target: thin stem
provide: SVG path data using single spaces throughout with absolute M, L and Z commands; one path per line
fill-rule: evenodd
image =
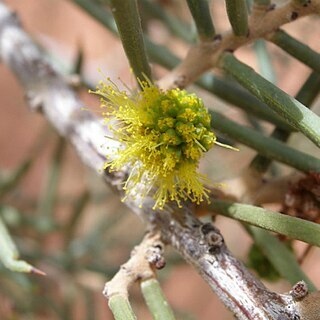
M 271 231 L 284 235 L 292 239 L 296 239 L 320 247 L 320 225 L 312 222 L 282 214 L 269 210 L 254 206 L 221 200 L 215 200 L 210 204 L 208 205 L 209 209 L 217 213 L 249 224 L 255 226 Z
M 255 8 L 253 12 L 250 24 L 250 31 L 246 37 L 238 37 L 228 31 L 222 34 L 213 41 L 210 46 L 206 43 L 201 43 L 191 47 L 186 57 L 176 68 L 159 80 L 159 85 L 164 89 L 170 88 L 178 86 L 183 88 L 194 82 L 197 79 L 206 71 L 216 67 L 222 54 L 226 52 L 234 51 L 248 43 L 258 39 L 264 38 L 273 33 L 284 24 L 293 21 L 293 19 L 298 18 L 318 12 L 320 3 L 316 0 L 312 0 L 308 6 L 298 6 L 288 2 L 281 6 L 266 8 Z
M 315 51 L 308 46 L 304 44 L 292 37 L 283 30 L 278 30 L 269 38 L 272 42 L 289 54 L 298 60 L 302 62 L 308 66 L 315 71 L 320 72 L 320 54 Z
M 212 116 L 211 126 L 215 129 L 233 139 L 259 152 L 260 154 L 286 164 L 301 171 L 307 172 L 311 171 L 320 172 L 320 160 L 317 158 L 292 148 L 281 142 L 273 138 L 264 136 L 260 133 L 252 129 L 240 125 L 235 122 L 228 119 L 219 113 L 209 110 L 209 111 Z
M 298 262 L 301 266 L 302 264 L 310 253 L 313 248 L 313 246 L 309 244 L 304 250 L 301 256 L 299 257 Z
M 134 282 L 139 281 L 144 281 L 153 277 L 155 269 L 158 269 L 164 266 L 163 250 L 164 246 L 160 238 L 161 234 L 157 231 L 147 233 L 140 244 L 141 245 L 136 246 L 132 252 L 128 261 L 120 267 L 120 269 L 111 280 L 106 283 L 103 293 L 109 301 L 109 305 L 116 317 L 115 311 L 117 310 L 112 308 L 112 303 L 116 307 L 118 304 L 118 308 L 124 310 L 131 308 L 127 299 L 128 295 L 128 291 Z M 118 303 L 114 303 L 114 298 L 117 298 Z M 128 309 L 125 313 L 129 314 L 129 313 Z M 122 303 L 122 306 L 119 304 Z
M 126 297 L 122 295 L 115 295 L 110 298 L 108 302 L 109 307 L 111 310 L 115 319 L 116 320 L 135 320 L 137 319 L 136 315 L 135 315 L 127 297 Z
M 27 159 L 19 165 L 17 169 L 12 172 L 7 178 L 2 180 L 0 184 L 0 198 L 2 197 L 12 190 L 21 180 L 29 170 L 33 162 L 32 159 Z
M 316 72 L 312 72 L 303 85 L 299 91 L 296 96 L 296 99 L 305 105 L 309 107 L 311 106 L 318 95 L 320 90 L 320 74 Z
M 262 174 L 266 173 L 270 166 L 273 160 L 258 153 L 252 160 L 249 166 L 254 169 L 261 174 Z M 280 128 L 275 128 L 272 132 L 270 136 L 270 137 L 278 140 L 279 141 L 286 142 L 291 134 L 290 132 Z
M 254 43 L 254 47 L 255 51 L 258 61 L 259 66 L 259 70 L 262 76 L 269 81 L 274 84 L 276 84 L 276 77 L 275 73 L 269 53 L 266 46 L 266 42 L 262 39 L 259 39 Z
M 248 11 L 247 7 L 246 0 L 226 0 L 226 6 L 228 17 L 234 33 L 237 36 L 247 36 L 249 31 L 248 26 Z
M 152 17 L 158 19 L 163 22 L 164 26 L 170 30 L 172 34 L 180 38 L 189 43 L 194 43 L 194 36 L 191 30 L 191 26 L 174 16 L 167 12 L 161 5 L 156 2 L 148 0 L 142 0 L 141 2 L 143 7 L 148 13 L 152 15 Z
M 190 11 L 195 23 L 199 37 L 202 41 L 212 40 L 215 34 L 215 30 L 210 12 L 210 8 L 209 5 L 208 0 L 187 0 L 187 3 Z
M 196 82 L 199 86 L 223 99 L 228 102 L 264 120 L 272 123 L 282 128 L 293 130 L 296 130 L 281 119 L 279 116 L 268 109 L 265 104 L 246 91 L 230 82 L 210 74 L 206 74 Z M 145 38 L 146 47 L 152 61 L 168 69 L 171 69 L 178 65 L 181 61 L 178 57 L 165 47 L 153 43 L 146 35 Z M 73 0 L 81 7 L 112 32 L 117 35 L 117 30 L 116 30 L 113 18 L 102 6 L 98 6 L 87 0 Z
M 259 75 L 251 68 L 238 60 L 231 54 L 228 53 L 223 55 L 220 61 L 222 68 L 236 79 L 239 83 L 250 91 L 259 99 L 267 104 L 271 108 L 280 115 L 298 130 L 300 131 L 319 147 L 320 147 L 320 118 L 302 104 L 268 81 Z
M 199 80 L 195 81 L 198 86 L 214 94 L 229 103 L 263 120 L 267 121 L 287 130 L 294 131 L 296 130 L 288 124 L 279 116 L 270 110 L 266 105 L 251 94 L 243 89 L 235 83 L 210 74 L 204 74 Z M 172 68 L 180 62 L 179 58 L 166 48 L 155 44 L 146 38 L 147 48 L 151 58 L 155 62 L 168 69 Z
M 37 270 L 30 265 L 26 262 L 22 260 L 18 260 L 19 256 L 19 253 L 16 246 L 11 237 L 8 230 L 0 217 L 0 249 L 1 247 L 0 254 L 0 260 L 4 265 L 7 268 L 12 271 L 21 272 L 26 272 L 28 273 Z
M 48 178 L 46 182 L 45 192 L 43 194 L 40 199 L 37 210 L 39 217 L 38 222 L 38 226 L 43 229 L 43 233 L 54 228 L 54 222 L 52 216 L 57 196 L 58 183 L 60 174 L 61 173 L 62 163 L 66 146 L 66 142 L 64 138 L 60 137 L 57 144 L 49 171 Z
M 77 54 L 75 59 L 73 68 L 72 72 L 75 74 L 80 75 L 82 74 L 84 58 L 84 53 L 82 47 L 80 47 L 77 52 Z
M 254 5 L 265 6 L 269 6 L 271 3 L 271 1 L 269 0 L 254 0 Z
M 314 71 L 308 78 L 299 91 L 296 96 L 296 99 L 309 108 L 318 95 L 320 88 L 320 75 Z M 259 154 L 253 158 L 249 166 L 262 174 L 266 172 L 272 162 L 272 159 L 263 156 Z M 284 142 L 288 141 L 289 137 L 291 136 L 291 132 L 286 130 L 282 128 L 276 127 L 271 134 L 271 137 Z
M 202 224 L 192 213 L 190 206 L 184 206 L 181 210 L 170 203 L 164 210 L 152 211 L 153 202 L 150 198 L 145 201 L 143 208 L 139 207 L 140 199 L 133 199 L 125 204 L 150 225 L 161 231 L 162 239 L 175 248 L 196 268 L 204 279 L 218 295 L 238 319 L 265 319 L 271 316 L 272 319 L 280 319 L 283 315 L 284 309 L 288 319 L 300 314 L 291 296 L 287 294 L 281 295 L 269 290 L 244 267 L 228 250 L 219 231 L 210 224 Z M 1 59 L 14 73 L 27 91 L 31 86 L 36 89 L 38 96 L 43 98 L 43 114 L 76 148 L 83 162 L 98 172 L 105 161 L 105 151 L 101 146 L 101 137 L 108 132 L 98 119 L 89 112 L 79 111 L 82 104 L 77 95 L 67 85 L 63 77 L 57 74 L 44 59 L 42 54 L 23 31 L 17 21 L 4 4 L 0 3 L 1 36 L 0 47 Z M 122 195 L 121 182 L 127 178 L 128 170 L 124 168 L 115 174 L 107 172 L 101 173 L 106 182 L 110 183 Z M 8 43 L 12 43 L 12 46 L 3 46 Z M 20 47 L 26 48 L 21 52 Z M 41 63 L 32 63 L 37 60 Z
M 45 128 L 39 132 L 38 137 L 34 145 L 33 144 L 28 152 L 29 156 L 7 177 L 0 182 L 0 198 L 8 194 L 11 190 L 15 188 L 27 173 L 32 165 L 39 154 L 43 149 L 43 147 L 51 132 L 46 128 Z
M 295 129 L 284 121 L 278 115 L 271 111 L 265 104 L 249 93 L 245 91 L 240 87 L 230 81 L 225 80 L 220 78 L 221 77 L 205 74 L 195 83 L 202 88 L 214 94 L 225 101 L 257 117 L 265 121 L 267 121 L 280 127 L 287 129 L 291 131 Z
M 110 30 L 113 34 L 118 35 L 119 35 L 118 32 L 116 24 L 112 15 L 107 11 L 105 9 L 103 6 L 98 4 L 93 1 L 89 0 L 73 0 L 73 2 L 79 6 L 98 21 L 101 23 Z
M 141 80 L 144 80 L 145 76 L 152 80 L 150 64 L 149 65 L 144 43 L 142 28 L 136 0 L 111 0 L 112 6 L 112 13 L 115 19 L 121 40 L 128 59 L 135 75 Z
M 195 82 L 198 86 L 214 94 L 229 103 L 240 108 L 246 112 L 250 113 L 263 120 L 267 121 L 287 130 L 294 131 L 296 130 L 287 123 L 279 116 L 270 110 L 266 105 L 251 94 L 243 89 L 235 83 L 210 74 L 205 74 L 200 79 Z M 179 58 L 166 48 L 155 44 L 146 38 L 146 43 L 149 54 L 152 61 L 159 64 L 167 69 L 171 69 L 180 63 Z
M 164 295 L 161 289 L 159 282 L 156 279 L 152 278 L 141 282 L 141 290 L 147 305 L 152 315 L 154 320 L 174 320 L 175 318 L 173 312 Z
M 69 242 L 73 237 L 77 224 L 79 221 L 82 215 L 87 204 L 89 203 L 90 199 L 90 194 L 86 189 L 77 199 L 70 217 L 68 222 L 66 223 L 65 228 L 64 234 L 65 236 L 66 244 L 70 243 Z
M 317 289 L 314 285 L 301 269 L 293 253 L 288 249 L 284 243 L 274 236 L 272 236 L 269 232 L 254 226 L 247 226 L 248 231 L 254 239 L 255 243 L 265 255 L 274 267 L 280 274 L 284 278 L 288 280 L 292 285 L 302 280 L 306 282 L 310 291 L 314 291 Z

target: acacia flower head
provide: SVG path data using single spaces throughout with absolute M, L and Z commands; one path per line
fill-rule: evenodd
M 211 119 L 201 99 L 185 90 L 175 89 L 165 91 L 158 88 L 148 80 L 140 81 L 141 91 L 135 93 L 131 91 L 121 91 L 108 77 L 106 82 L 101 81 L 95 92 L 101 97 L 101 106 L 104 110 L 103 116 L 113 134 L 113 138 L 121 142 L 121 145 L 107 161 L 104 168 L 112 171 L 119 170 L 128 165 L 131 171 L 124 187 L 127 196 L 141 195 L 143 199 L 148 194 L 152 192 L 155 201 L 154 209 L 158 208 L 162 209 L 167 201 L 175 201 L 181 207 L 181 200 L 190 200 L 198 204 L 205 199 L 208 199 L 208 189 L 203 185 L 207 180 L 205 176 L 197 172 L 200 158 L 211 148 L 216 141 L 216 137 L 209 127 Z

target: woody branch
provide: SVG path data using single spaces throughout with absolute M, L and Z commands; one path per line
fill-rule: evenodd
M 147 229 L 160 231 L 162 241 L 174 247 L 182 256 L 185 260 L 192 264 L 213 290 L 238 319 L 297 319 L 300 312 L 293 296 L 289 294 L 282 295 L 270 291 L 246 269 L 244 265 L 233 256 L 227 248 L 219 231 L 210 224 L 204 224 L 194 217 L 191 207 L 186 205 L 180 210 L 174 205 L 168 205 L 162 210 L 152 211 L 153 202 L 152 198 L 147 198 L 142 209 L 134 200 L 127 202 L 128 206 L 147 223 Z M 0 1 L 0 53 L 2 60 L 13 72 L 24 88 L 28 103 L 32 110 L 40 110 L 45 118 L 50 122 L 52 126 L 74 146 L 83 162 L 97 172 L 101 169 L 105 160 L 105 152 L 102 148 L 107 129 L 103 126 L 100 120 L 89 112 L 82 111 L 83 104 L 77 95 L 68 85 L 66 79 L 55 71 L 29 37 L 21 28 L 17 17 Z M 119 195 L 123 192 L 119 186 L 125 180 L 128 171 L 124 170 L 116 173 L 102 172 L 102 177 L 117 191 Z
M 246 36 L 237 36 L 230 30 L 220 35 L 216 35 L 211 41 L 202 41 L 195 45 L 190 47 L 186 57 L 179 65 L 165 76 L 158 82 L 160 87 L 165 89 L 177 87 L 183 88 L 194 82 L 198 78 L 205 72 L 216 67 L 220 57 L 225 51 L 232 52 L 246 44 L 260 38 L 267 38 L 283 25 L 305 16 L 320 13 L 320 1 L 314 0 L 307 5 L 304 5 L 298 1 L 291 1 L 284 5 L 277 8 L 273 5 L 270 7 L 254 5 L 253 10 L 249 18 L 249 28 Z

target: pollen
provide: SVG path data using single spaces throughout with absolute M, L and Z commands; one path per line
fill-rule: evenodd
M 216 143 L 216 136 L 211 130 L 210 125 L 211 119 L 201 99 L 195 95 L 184 90 L 174 89 L 165 91 L 158 88 L 148 80 L 140 81 L 141 91 L 137 92 L 129 91 L 121 91 L 108 77 L 105 82 L 101 82 L 94 93 L 100 96 L 101 100 L 102 115 L 113 135 L 113 139 L 120 141 L 121 145 L 113 154 L 108 156 L 105 166 L 105 170 L 114 171 L 121 170 L 125 166 L 130 168 L 130 174 L 124 185 L 124 189 L 126 194 L 125 198 L 129 197 L 140 198 L 142 203 L 147 195 L 152 196 L 154 200 L 154 209 L 162 209 L 168 201 L 175 201 L 180 207 L 183 201 L 189 200 L 198 204 L 203 201 L 209 199 L 209 190 L 204 186 L 208 181 L 205 175 L 197 172 L 200 158 Z

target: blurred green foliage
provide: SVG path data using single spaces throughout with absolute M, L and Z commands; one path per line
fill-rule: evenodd
M 38 133 L 39 138 L 29 152 L 17 167 L 7 172 L 0 167 L 0 219 L 10 232 L 12 240 L 18 248 L 22 258 L 48 274 L 44 279 L 32 274 L 15 273 L 0 265 L 0 319 L 75 319 L 79 308 L 84 311 L 84 319 L 97 319 L 101 301 L 100 292 L 105 281 L 113 276 L 119 266 L 127 258 L 132 247 L 141 237 L 143 229 L 124 207 L 93 173 L 86 173 L 87 181 L 80 191 L 61 194 L 59 185 L 66 182 L 63 176 L 64 167 L 68 161 L 68 145 L 64 139 L 46 129 Z M 313 145 L 308 153 L 287 142 L 293 132 L 302 132 L 319 146 L 319 117 L 309 109 L 316 100 L 319 90 L 319 54 L 282 30 L 277 30 L 270 40 L 276 45 L 312 69 L 309 78 L 303 82 L 295 100 L 277 87 L 276 73 L 273 69 L 273 60 L 277 59 L 268 52 L 268 46 L 264 40 L 258 40 L 250 49 L 257 57 L 261 76 L 229 53 L 222 58 L 221 67 L 235 78 L 236 82 L 228 76 L 214 75 L 206 73 L 196 82 L 192 90 L 202 92 L 219 102 L 220 108 L 208 105 L 213 116 L 212 126 L 220 136 L 229 138 L 232 144 L 239 143 L 250 147 L 256 154 L 250 167 L 271 176 L 280 176 L 289 170 L 320 172 L 319 152 Z M 177 14 L 176 1 L 160 1 L 142 0 L 138 9 L 133 3 L 129 4 L 133 14 L 118 12 L 119 16 L 115 15 L 121 39 L 132 66 L 136 74 L 146 73 L 151 79 L 148 58 L 157 65 L 169 70 L 175 67 L 180 61 L 174 48 L 160 44 L 154 39 L 148 27 L 156 20 L 173 39 L 188 45 L 200 40 L 209 41 L 217 36 L 217 29 L 208 10 L 208 1 L 187 1 L 183 5 L 191 11 L 188 19 Z M 290 282 L 305 276 L 289 250 L 267 232 L 258 233 L 255 229 L 246 228 L 254 241 L 249 253 L 249 266 L 257 271 L 260 277 L 275 281 L 282 275 Z M 118 35 L 109 1 L 73 0 L 74 4 L 80 7 L 105 27 L 106 31 Z M 38 184 L 42 186 L 38 197 L 30 197 L 23 186 L 24 179 L 37 164 L 37 159 L 45 153 L 47 145 L 53 145 L 45 173 Z M 227 11 L 234 33 L 242 37 L 248 33 L 247 15 L 251 10 L 244 1 L 227 1 Z M 311 223 L 297 224 L 296 220 L 286 217 L 288 223 L 295 223 L 294 233 L 289 233 L 292 238 L 301 239 L 317 244 L 317 235 L 305 237 L 307 226 L 316 231 L 318 226 Z M 80 76 L 82 84 L 78 91 L 86 90 L 90 86 L 83 70 L 84 54 L 79 50 L 75 64 L 70 69 Z M 267 220 L 272 231 L 279 231 L 285 225 L 283 217 L 276 214 Z M 176 256 L 168 257 L 168 266 L 182 262 Z M 224 164 L 225 156 L 220 154 L 221 166 L 213 169 L 217 172 L 225 170 Z M 258 220 L 259 207 L 250 211 L 251 220 Z M 183 311 L 177 311 L 178 319 L 193 319 Z M 258 0 L 253 3 L 269 7 L 270 1 Z M 134 295 L 133 304 L 141 306 L 141 298 Z M 288 166 L 285 170 L 277 164 L 274 171 L 275 161 L 284 163 Z M 225 117 L 231 110 L 236 112 L 237 118 Z M 139 12 L 143 12 L 142 21 L 143 35 L 140 28 Z M 126 24 L 133 30 L 129 37 L 125 30 Z M 277 247 L 275 260 L 271 243 Z M 274 131 L 270 137 L 266 134 L 272 126 Z M 300 134 L 302 145 L 308 140 Z M 221 201 L 220 208 L 225 208 L 226 204 Z M 238 217 L 232 217 L 241 221 L 249 221 Z M 289 264 L 285 262 L 283 257 L 288 257 Z M 221 209 L 220 214 L 228 215 Z M 218 201 L 214 209 L 219 207 Z M 248 1 L 250 7 L 253 1 Z

